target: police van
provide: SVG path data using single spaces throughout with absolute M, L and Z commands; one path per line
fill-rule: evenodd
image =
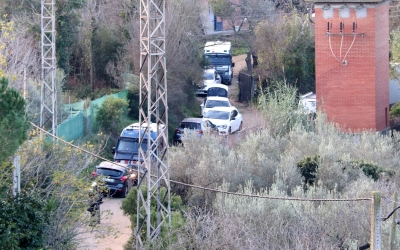
M 112 152 L 114 155 L 114 162 L 125 164 L 130 166 L 137 167 L 137 163 L 138 159 L 140 139 L 142 139 L 141 148 L 146 154 L 148 145 L 148 134 L 146 128 L 150 129 L 150 136 L 152 140 L 155 140 L 157 136 L 157 124 L 151 123 L 149 127 L 146 123 L 142 123 L 141 128 L 139 123 L 134 123 L 124 128 L 124 129 L 118 139 L 116 146 L 112 148 Z M 161 131 L 166 126 L 160 125 Z M 141 135 L 139 139 L 139 130 Z M 143 161 L 143 159 L 140 160 Z
M 207 68 L 211 67 L 215 69 L 222 78 L 222 82 L 230 86 L 233 78 L 233 68 L 236 64 L 232 62 L 231 47 L 231 42 L 217 41 L 209 41 L 205 43 L 203 58 L 206 69 Z

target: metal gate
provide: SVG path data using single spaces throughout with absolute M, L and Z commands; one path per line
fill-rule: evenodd
M 238 77 L 239 85 L 239 102 L 249 102 L 252 98 L 254 94 L 254 80 L 252 76 L 244 73 L 239 73 L 239 79 Z

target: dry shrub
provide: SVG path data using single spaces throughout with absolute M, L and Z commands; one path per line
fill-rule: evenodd
M 345 133 L 333 124 L 326 122 L 326 116 L 320 112 L 315 120 L 313 132 L 297 123 L 284 133 L 275 126 L 274 130 L 266 128 L 238 136 L 234 134 L 228 138 L 216 137 L 206 134 L 201 139 L 189 136 L 184 142 L 184 147 L 171 148 L 169 158 L 173 172 L 170 178 L 201 186 L 245 193 L 276 197 L 320 198 L 327 199 L 370 198 L 372 191 L 377 190 L 382 193 L 382 214 L 386 216 L 393 210 L 392 194 L 399 189 L 399 161 L 397 133 L 393 138 L 369 131 L 357 133 Z M 186 189 L 185 198 L 187 204 L 206 208 L 213 213 L 201 216 L 191 213 L 186 214 L 188 221 L 198 221 L 185 225 L 193 231 L 206 232 L 208 236 L 195 241 L 200 248 L 243 249 L 354 249 L 369 242 L 370 234 L 370 201 L 326 201 L 322 202 L 275 200 L 236 196 L 195 189 Z M 305 156 L 320 155 L 315 184 L 304 191 L 302 177 L 296 166 Z M 367 162 L 380 167 L 385 171 L 394 171 L 394 175 L 382 175 L 375 181 L 364 174 L 362 170 L 349 164 L 358 161 Z M 382 243 L 388 242 L 390 233 L 389 222 L 382 222 Z M 194 240 L 185 233 L 190 229 L 185 228 L 181 231 L 175 232 L 180 242 L 190 242 Z M 232 137 L 236 137 L 236 144 L 232 143 Z M 217 236 L 219 245 L 214 242 Z

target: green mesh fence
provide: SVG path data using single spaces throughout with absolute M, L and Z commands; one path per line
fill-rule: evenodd
M 69 142 L 83 137 L 84 135 L 84 117 L 83 112 L 78 112 L 78 113 L 69 118 L 62 123 L 57 126 L 57 136 L 60 137 Z
M 64 110 L 70 114 L 69 118 L 59 125 L 57 127 L 57 136 L 62 137 L 67 141 L 76 140 L 82 137 L 89 132 L 92 132 L 93 127 L 95 123 L 95 119 L 97 110 L 101 107 L 105 99 L 111 96 L 127 100 L 128 90 L 126 90 L 113 94 L 104 96 L 95 100 L 92 100 L 85 110 L 85 101 L 75 102 L 77 103 L 68 104 L 64 106 Z

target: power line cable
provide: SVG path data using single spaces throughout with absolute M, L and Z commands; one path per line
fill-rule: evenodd
M 280 200 L 303 201 L 321 201 L 334 202 L 357 201 L 371 201 L 373 198 L 355 198 L 333 199 L 311 198 L 280 197 L 266 196 L 250 194 L 239 193 L 220 190 L 216 189 L 208 188 L 190 184 L 172 180 L 169 182 L 173 183 L 194 188 L 219 193 L 238 196 L 254 198 L 258 198 L 276 200 Z M 48 132 L 31 122 L 30 122 L 32 126 L 42 131 L 58 140 L 62 141 L 70 146 L 82 151 L 83 152 L 92 155 L 92 156 L 111 163 L 127 168 L 129 167 L 111 161 L 79 147 L 60 138 Z

